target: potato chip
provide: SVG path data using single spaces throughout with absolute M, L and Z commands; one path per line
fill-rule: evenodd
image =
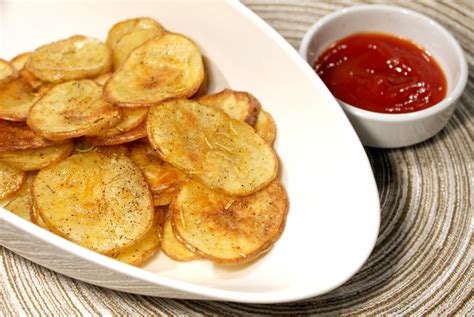
M 121 251 L 116 254 L 113 254 L 112 257 L 120 261 L 131 265 L 138 266 L 142 265 L 152 257 L 159 250 L 162 237 L 162 226 L 158 222 L 156 218 L 164 217 L 161 215 L 156 215 L 156 213 L 163 213 L 163 211 L 159 209 L 158 211 L 155 211 L 155 218 L 153 226 L 151 228 L 143 238 L 134 244 Z
M 11 122 L 0 120 L 0 153 L 4 152 L 24 150 L 28 149 L 39 148 L 48 146 L 58 144 L 58 142 L 54 142 L 50 140 L 46 139 L 35 132 L 28 127 L 25 123 L 21 122 Z
M 163 229 L 163 235 L 161 243 L 161 247 L 163 252 L 169 257 L 174 260 L 184 262 L 193 260 L 199 258 L 199 257 L 196 253 L 192 251 L 192 247 L 188 247 L 177 239 L 174 234 L 172 229 L 171 222 L 169 216 L 165 221 Z
M 117 23 L 109 30 L 107 38 L 106 43 L 110 48 L 114 48 L 115 44 L 124 36 L 130 33 L 135 32 L 140 30 L 155 29 L 159 30 L 164 32 L 164 28 L 156 21 L 154 19 L 146 17 L 140 17 L 142 18 L 137 18 L 125 20 Z
M 192 96 L 199 88 L 204 78 L 204 68 L 200 51 L 192 41 L 181 35 L 168 33 L 161 37 L 152 39 L 133 51 L 120 68 L 104 86 L 104 96 L 110 102 L 125 107 L 149 106 L 167 99 Z
M 39 94 L 35 93 L 33 89 L 24 79 L 21 78 L 10 81 L 9 83 L 0 86 L 0 119 L 15 121 L 26 121 L 28 116 L 28 112 L 31 107 L 39 98 Z
M 162 29 L 156 28 L 151 28 L 149 29 L 144 29 L 132 32 L 125 35 L 117 42 L 113 48 L 112 56 L 113 60 L 114 69 L 117 70 L 123 63 L 133 50 L 142 45 L 150 39 L 163 36 L 166 32 Z
M 156 152 L 153 149 L 148 142 L 136 142 L 130 146 L 130 158 L 141 170 L 153 194 L 157 194 L 165 192 L 172 192 L 180 186 L 187 178 L 183 172 L 160 159 Z
M 15 193 L 10 201 L 4 208 L 21 217 L 29 221 L 31 220 L 30 216 L 32 207 L 32 202 L 31 187 L 33 179 L 33 174 L 27 176 L 20 189 Z
M 67 39 L 58 41 L 41 47 L 34 51 L 31 55 L 25 67 L 30 72 L 35 76 L 43 81 L 58 83 L 70 80 L 96 77 L 110 71 L 112 67 L 111 51 L 104 43 L 96 39 L 86 37 L 81 35 L 77 35 Z
M 17 168 L 12 167 L 5 163 L 0 162 L 0 200 L 4 199 L 11 196 L 18 191 L 25 180 L 25 173 Z
M 86 138 L 88 139 L 86 140 L 96 146 L 104 146 L 117 145 L 126 143 L 131 142 L 143 138 L 147 137 L 146 122 L 142 122 L 139 126 L 129 131 L 127 131 L 117 135 L 102 137 L 95 136 Z
M 248 195 L 266 186 L 275 178 L 278 168 L 278 163 L 275 154 L 271 148 L 249 125 L 231 118 L 221 111 L 209 106 L 202 105 L 194 101 L 182 99 L 176 99 L 151 107 L 147 121 L 149 140 L 162 159 L 174 166 L 197 178 L 210 188 L 222 190 L 230 195 Z
M 257 118 L 254 128 L 259 135 L 269 144 L 272 145 L 276 137 L 276 125 L 271 115 L 267 112 L 263 110 L 261 110 L 258 115 Z
M 103 100 L 101 87 L 91 80 L 80 80 L 78 81 L 71 81 L 57 85 L 52 88 L 36 102 L 30 110 L 27 122 L 32 129 L 49 139 L 55 140 L 59 140 L 86 135 L 92 135 L 103 129 L 110 127 L 118 123 L 122 118 L 122 113 L 121 109 L 110 104 Z
M 6 84 L 14 79 L 18 76 L 18 73 L 12 65 L 6 61 L 2 59 L 0 59 L 0 85 Z
M 20 72 L 24 67 L 31 54 L 31 52 L 25 52 L 27 53 L 23 53 L 16 56 L 10 61 L 10 65 L 18 72 Z
M 196 182 L 189 182 L 182 187 L 180 192 L 170 207 L 171 220 L 174 234 L 183 242 L 197 249 L 200 253 L 217 263 L 226 264 L 236 264 L 250 261 L 262 254 L 279 238 L 283 230 L 288 210 L 288 202 L 286 193 L 279 181 L 275 180 L 262 190 L 251 195 L 243 197 L 230 197 L 215 192 Z
M 58 161 L 65 159 L 72 151 L 74 147 L 73 142 L 68 142 L 63 144 L 34 149 L 30 149 L 17 151 L 0 153 L 0 161 L 8 164 L 23 171 L 27 171 L 38 170 Z
M 250 125 L 253 125 L 261 108 L 260 104 L 256 98 L 250 94 L 246 92 L 237 91 L 226 89 L 218 93 L 201 97 L 198 100 L 199 103 L 220 109 L 234 119 L 245 122 Z
M 146 118 L 148 111 L 147 106 L 142 108 L 122 108 L 122 120 L 116 125 L 106 129 L 106 130 L 96 133 L 97 136 L 106 137 L 118 135 L 131 130 L 135 128 L 141 124 Z
M 94 152 L 91 152 L 72 156 L 58 163 L 53 164 L 41 170 L 36 177 L 33 183 L 33 199 L 35 206 L 50 230 L 70 240 L 93 250 L 107 255 L 120 251 L 142 239 L 152 226 L 154 214 L 150 191 L 139 169 L 127 157 L 116 155 L 106 155 Z

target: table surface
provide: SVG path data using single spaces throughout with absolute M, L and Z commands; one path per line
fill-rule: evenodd
M 213 315 L 236 314 L 323 314 L 327 315 L 394 314 L 445 314 L 472 315 L 474 303 L 472 288 L 473 273 L 472 258 L 473 203 L 472 180 L 474 97 L 474 0 L 440 2 L 390 1 L 413 9 L 432 17 L 452 32 L 462 45 L 469 64 L 469 81 L 452 118 L 445 129 L 432 139 L 415 146 L 394 150 L 367 149 L 380 193 L 382 214 L 381 230 L 374 251 L 362 269 L 344 285 L 325 295 L 299 302 L 274 305 L 250 305 L 222 302 L 174 300 L 126 294 L 86 284 L 42 268 L 0 247 L 0 315 L 130 315 L 141 314 L 185 315 L 198 314 Z M 315 20 L 335 10 L 362 1 L 313 1 L 245 0 L 244 3 L 281 33 L 296 48 L 305 32 Z M 372 3 L 383 3 L 388 1 L 368 1 Z

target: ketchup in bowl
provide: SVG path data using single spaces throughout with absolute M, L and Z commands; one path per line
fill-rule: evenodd
M 335 97 L 344 102 L 356 107 L 373 112 L 398 114 L 412 112 L 425 109 L 438 103 L 446 96 L 447 86 L 445 77 L 440 67 L 428 52 L 411 42 L 391 35 L 375 33 L 359 33 L 342 39 L 329 47 L 321 54 L 314 65 L 314 69 Z

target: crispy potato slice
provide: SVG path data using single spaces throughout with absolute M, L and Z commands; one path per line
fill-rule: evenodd
M 20 72 L 20 77 L 27 81 L 29 85 L 35 89 L 37 89 L 41 87 L 44 83 L 44 82 L 35 76 L 25 68 L 23 68 Z
M 31 128 L 49 139 L 56 140 L 60 140 L 87 135 L 92 135 L 102 129 L 106 129 L 118 123 L 122 118 L 122 110 L 118 107 L 113 106 L 102 99 L 102 92 L 101 87 L 91 80 L 80 80 L 78 81 L 71 81 L 57 85 L 49 90 L 44 96 L 30 108 L 29 114 L 27 122 Z
M 16 121 L 26 121 L 28 116 L 28 112 L 31 107 L 39 98 L 39 94 L 34 92 L 34 89 L 23 79 L 19 78 L 0 86 L 0 118 L 5 120 Z
M 268 249 L 280 236 L 284 227 L 288 209 L 288 200 L 285 190 L 278 180 L 275 180 L 265 188 L 260 191 L 248 196 L 238 198 L 234 198 L 217 193 L 196 182 L 190 182 L 184 185 L 177 197 L 170 206 L 171 218 L 173 230 L 178 239 L 193 247 L 210 259 L 218 263 L 227 264 L 235 264 L 249 261 L 257 257 Z
M 194 101 L 181 99 L 176 99 L 158 105 L 151 108 L 147 120 L 148 135 L 150 142 L 163 160 L 197 178 L 210 188 L 222 190 L 230 195 L 248 195 L 266 186 L 275 178 L 278 168 L 276 156 L 272 149 L 249 125 L 231 118 L 221 111 L 209 106 L 202 105 Z
M 272 116 L 267 112 L 263 110 L 261 110 L 258 115 L 257 118 L 254 128 L 259 135 L 269 144 L 272 145 L 276 137 L 276 125 L 274 121 Z
M 198 99 L 199 103 L 220 109 L 234 119 L 245 122 L 250 125 L 253 125 L 261 108 L 260 104 L 256 98 L 247 92 L 236 91 L 228 89 L 227 89 L 215 94 L 204 96 Z
M 45 222 L 44 222 L 36 208 L 34 207 L 34 203 L 31 208 L 30 220 L 35 224 L 43 228 L 44 229 L 49 230 L 49 229 Z
M 78 35 L 69 38 L 48 44 L 39 48 L 32 53 L 26 64 L 25 68 L 35 76 L 43 81 L 58 83 L 70 80 L 96 77 L 111 70 L 112 66 L 111 51 L 104 43 L 96 39 Z
M 142 45 L 149 40 L 153 38 L 160 37 L 165 34 L 165 30 L 157 28 L 151 28 L 149 29 L 144 29 L 132 32 L 125 35 L 117 42 L 113 48 L 113 52 L 112 54 L 114 69 L 117 70 L 123 63 L 133 50 Z
M 18 73 L 12 65 L 6 61 L 2 59 L 0 59 L 0 85 L 2 85 L 11 81 L 17 77 Z
M 94 79 L 94 80 L 98 85 L 103 86 L 104 86 L 107 81 L 112 77 L 112 73 L 107 73 L 103 74 Z
M 30 216 L 32 208 L 33 202 L 32 203 L 31 187 L 33 179 L 33 174 L 27 176 L 20 189 L 15 193 L 13 197 L 9 202 L 4 208 L 21 217 L 29 221 L 31 220 Z
M 139 126 L 129 131 L 124 132 L 120 134 L 111 136 L 103 137 L 93 136 L 95 137 L 88 137 L 86 140 L 96 146 L 106 146 L 117 145 L 126 143 L 131 142 L 143 138 L 147 136 L 146 122 L 142 122 Z
M 118 43 L 121 38 L 130 33 L 135 32 L 141 30 L 151 29 L 155 29 L 165 32 L 164 28 L 155 20 L 151 18 L 145 17 L 139 17 L 141 18 L 128 19 L 117 23 L 109 30 L 106 42 L 107 45 L 112 48 Z
M 120 68 L 104 86 L 104 96 L 110 102 L 125 107 L 149 106 L 167 99 L 192 96 L 199 88 L 204 78 L 204 68 L 201 54 L 196 45 L 189 39 L 181 35 L 168 33 L 158 38 L 151 39 L 133 51 Z
M 136 142 L 130 146 L 130 158 L 141 170 L 153 194 L 158 194 L 166 192 L 172 192 L 180 186 L 187 178 L 183 172 L 160 159 L 156 152 L 153 149 L 148 142 Z
M 159 211 L 155 211 L 155 218 L 153 226 L 141 240 L 121 251 L 116 254 L 113 254 L 112 257 L 120 261 L 131 265 L 138 266 L 142 265 L 152 257 L 159 250 L 162 237 L 162 226 L 158 223 L 157 219 L 162 218 L 162 215 L 156 215 L 164 212 L 160 209 L 157 210 Z
M 122 108 L 122 120 L 116 125 L 109 128 L 104 131 L 101 131 L 95 134 L 98 136 L 104 137 L 108 137 L 118 135 L 131 130 L 135 128 L 141 124 L 146 118 L 148 111 L 147 106 L 142 108 Z
M 59 144 L 58 142 L 54 142 L 46 139 L 35 132 L 28 127 L 25 123 L 21 122 L 11 122 L 0 120 L 0 153 L 5 152 L 22 150 L 45 147 L 52 145 Z
M 30 171 L 37 170 L 64 159 L 70 155 L 74 147 L 73 142 L 68 142 L 63 144 L 35 149 L 30 149 L 18 151 L 6 152 L 0 153 L 0 161 L 8 164 L 23 171 Z
M 16 56 L 10 61 L 10 65 L 18 72 L 20 72 L 24 67 L 31 54 L 31 52 L 26 52 Z
M 188 247 L 177 239 L 174 234 L 172 228 L 170 217 L 168 217 L 165 221 L 163 229 L 163 235 L 161 243 L 161 247 L 163 252 L 169 257 L 174 260 L 184 262 L 200 258 L 194 251 L 193 253 L 192 247 Z
M 166 206 L 170 205 L 173 200 L 177 195 L 179 191 L 178 188 L 177 189 L 173 189 L 168 191 L 164 191 L 156 194 L 153 194 L 153 200 L 154 206 Z
M 11 196 L 18 191 L 25 180 L 26 177 L 24 172 L 5 163 L 0 162 L 0 200 Z
M 58 163 L 50 165 L 39 172 L 33 183 L 33 199 L 35 206 L 48 227 L 54 232 L 68 239 L 93 250 L 108 255 L 121 250 L 142 239 L 151 227 L 153 223 L 154 213 L 151 194 L 145 181 L 139 169 L 127 157 L 116 155 L 109 156 L 99 153 L 91 152 L 83 154 L 74 155 Z

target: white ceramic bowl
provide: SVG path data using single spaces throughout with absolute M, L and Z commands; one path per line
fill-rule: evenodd
M 138 4 L 131 0 L 112 2 L 107 0 L 60 2 L 54 0 L 54 10 L 43 0 L 37 3 L 5 0 L 1 5 L 0 38 L 0 54 L 8 60 L 18 53 L 31 50 L 45 43 L 77 34 L 83 34 L 104 39 L 110 26 L 122 19 L 140 16 L 150 16 L 161 22 L 167 29 L 182 33 L 195 40 L 206 58 L 211 93 L 227 87 L 252 92 L 273 116 L 278 126 L 278 135 L 274 146 L 281 162 L 280 177 L 288 192 L 290 208 L 286 226 L 281 238 L 269 252 L 253 263 L 236 267 L 228 267 L 201 260 L 183 263 L 173 261 L 161 252 L 142 268 L 134 267 L 90 251 L 49 232 L 0 207 L 0 244 L 28 259 L 63 274 L 90 283 L 122 291 L 162 297 L 212 299 L 259 303 L 270 303 L 291 301 L 322 294 L 342 284 L 360 269 L 372 250 L 378 234 L 380 210 L 377 189 L 366 154 L 357 136 L 337 102 L 308 65 L 278 33 L 238 1 L 145 1 Z
M 460 96 L 467 82 L 468 72 L 467 64 L 464 55 L 460 46 L 451 34 L 437 22 L 419 13 L 406 9 L 394 6 L 380 5 L 360 5 L 339 10 L 326 16 L 318 21 L 308 30 L 300 45 L 300 53 L 311 66 L 320 54 L 330 45 L 340 39 L 358 32 L 375 32 L 388 33 L 408 39 L 420 45 L 432 54 L 435 59 L 440 65 L 446 77 L 447 83 L 447 95 L 441 102 L 424 110 L 403 114 L 387 114 L 368 111 L 352 106 L 339 100 L 341 105 L 364 145 L 373 147 L 388 148 L 408 146 L 425 140 L 435 135 L 445 126 L 454 111 L 457 100 Z

